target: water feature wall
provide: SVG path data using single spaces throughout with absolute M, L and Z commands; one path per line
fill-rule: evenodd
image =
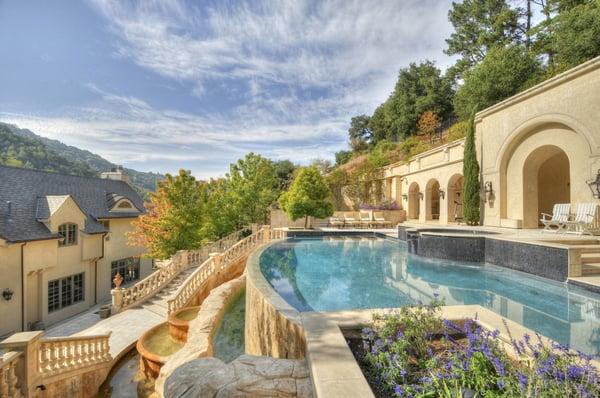
M 246 353 L 251 355 L 266 356 L 277 358 L 303 359 L 305 355 L 305 337 L 300 318 L 300 313 L 284 300 L 269 284 L 264 277 L 260 269 L 259 259 L 263 251 L 271 245 L 265 245 L 264 247 L 254 252 L 248 260 L 247 267 L 246 301 L 245 336 Z
M 241 291 L 245 288 L 246 276 L 242 275 L 213 289 L 200 306 L 198 314 L 196 318 L 190 322 L 188 333 L 188 341 L 183 347 L 169 358 L 160 370 L 160 373 L 156 381 L 155 388 L 158 395 L 162 397 L 166 380 L 177 368 L 194 359 L 205 357 L 212 357 L 214 352 L 213 341 L 223 317 L 232 303 L 239 295 Z M 245 263 L 246 258 L 242 259 Z

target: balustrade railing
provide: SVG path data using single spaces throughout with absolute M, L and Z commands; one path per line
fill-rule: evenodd
M 24 396 L 22 392 L 19 380 L 17 374 L 17 367 L 23 353 L 10 351 L 0 356 L 0 397 L 20 398 Z
M 224 270 L 237 260 L 265 241 L 265 237 L 270 238 L 269 228 L 263 228 L 239 241 L 223 252 L 211 257 L 189 276 L 168 301 L 168 315 L 182 308 L 189 303 L 210 277 Z
M 109 335 L 91 336 L 73 336 L 53 338 L 47 338 L 40 341 L 38 364 L 38 371 L 43 377 L 78 369 L 92 365 L 113 361 L 109 349 Z
M 270 229 L 270 239 L 273 240 L 286 239 L 287 237 L 287 233 L 285 230 L 281 229 Z
M 112 298 L 113 312 L 121 311 L 127 308 L 140 303 L 157 293 L 167 285 L 182 271 L 192 266 L 196 266 L 206 261 L 211 253 L 225 250 L 238 242 L 245 229 L 241 229 L 215 242 L 213 242 L 197 250 L 187 251 L 180 251 L 167 261 L 156 271 L 147 277 L 131 286 L 124 288 L 118 287 L 112 291 Z

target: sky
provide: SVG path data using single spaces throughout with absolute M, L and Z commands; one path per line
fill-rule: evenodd
M 431 59 L 444 71 L 453 61 L 442 52 L 452 29 L 446 17 L 452 1 L 418 0 L 344 0 L 322 1 L 294 0 L 211 1 L 101 0 L 0 0 L 0 120 L 93 152 L 113 162 L 142 171 L 175 172 L 180 168 L 189 169 L 198 179 L 224 175 L 230 163 L 252 151 L 275 160 L 288 159 L 303 165 L 317 158 L 333 160 L 334 152 L 347 148 L 347 131 L 351 116 L 370 113 L 391 94 L 399 69 L 413 62 Z

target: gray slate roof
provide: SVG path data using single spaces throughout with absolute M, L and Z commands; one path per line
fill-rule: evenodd
M 96 220 L 101 219 L 138 217 L 143 211 L 143 201 L 133 188 L 123 181 L 96 178 L 73 176 L 41 171 L 4 166 L 0 166 L 0 238 L 13 242 L 48 239 L 59 237 L 51 232 L 40 220 L 46 218 L 51 213 L 54 206 L 60 205 L 66 196 L 71 196 L 87 216 L 86 226 L 78 226 L 83 232 L 91 234 L 106 232 L 105 228 Z M 140 211 L 126 212 L 110 212 L 108 197 L 124 197 L 130 200 Z M 10 214 L 8 214 L 8 202 L 10 202 Z

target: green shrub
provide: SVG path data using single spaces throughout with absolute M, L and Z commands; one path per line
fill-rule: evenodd
M 421 153 L 431 149 L 431 145 L 422 141 L 416 136 L 413 136 L 406 139 L 400 143 L 399 148 L 401 154 L 407 159 Z
M 447 142 L 452 142 L 465 137 L 467 132 L 468 126 L 468 122 L 466 121 L 462 121 L 456 123 L 451 126 L 448 130 Z

